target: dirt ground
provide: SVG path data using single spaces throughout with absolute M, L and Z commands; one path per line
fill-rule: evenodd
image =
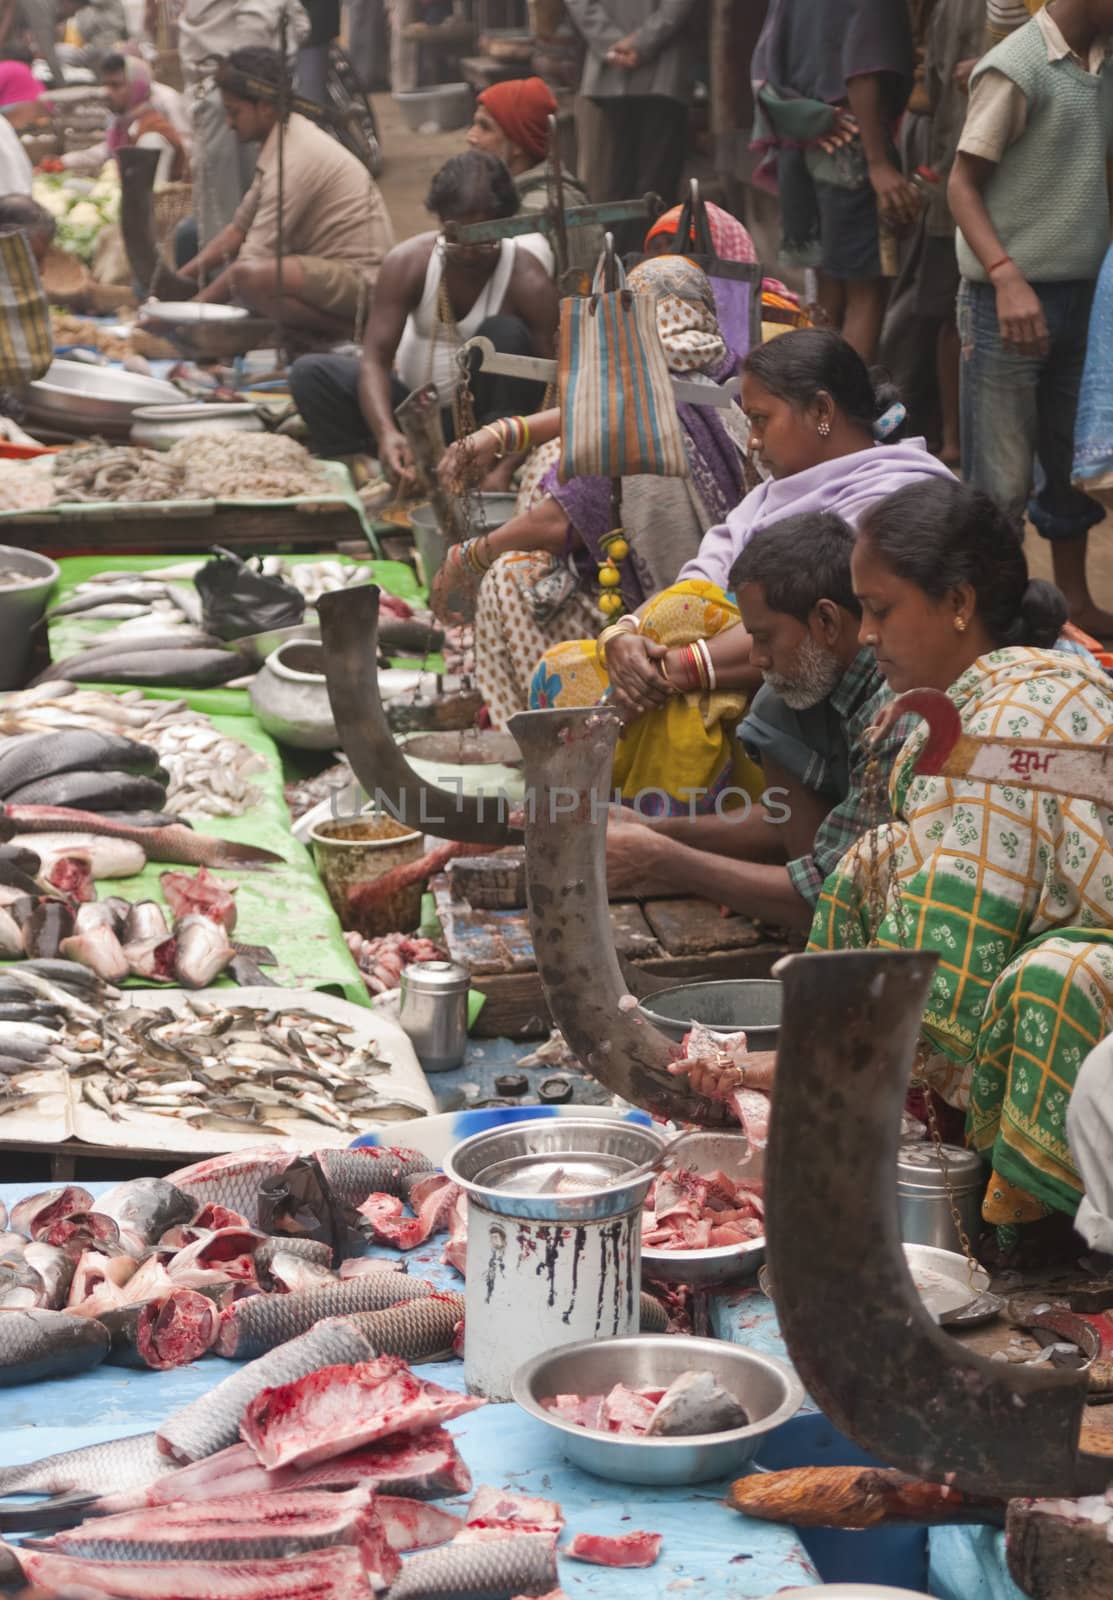
M 432 225 L 423 201 L 432 175 L 446 159 L 465 148 L 466 129 L 434 135 L 410 133 L 389 94 L 376 94 L 373 98 L 385 155 L 385 166 L 379 182 L 394 223 L 396 238 L 403 239 Z M 1113 519 L 1109 519 L 1092 532 L 1090 542 L 1091 587 L 1098 603 L 1113 610 Z M 1028 553 L 1033 575 L 1051 579 L 1050 558 L 1046 542 L 1030 531 L 1028 541 Z

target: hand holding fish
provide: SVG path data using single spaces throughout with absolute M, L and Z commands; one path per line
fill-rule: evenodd
M 671 1064 L 668 1071 L 675 1076 L 687 1075 L 692 1091 L 709 1099 L 727 1101 L 741 1088 L 769 1093 L 773 1087 L 776 1059 L 776 1052 L 753 1052 L 746 1055 L 742 1064 L 737 1064 L 725 1054 L 717 1059 L 684 1060 Z

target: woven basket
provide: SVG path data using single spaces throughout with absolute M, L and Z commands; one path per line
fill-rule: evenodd
M 170 258 L 174 233 L 179 224 L 193 213 L 193 187 L 191 183 L 169 183 L 153 193 L 153 214 L 156 242 L 160 250 Z
M 50 246 L 40 269 L 40 277 L 49 300 L 57 305 L 69 305 L 82 298 L 91 281 L 91 275 L 82 261 L 74 255 L 56 246 Z

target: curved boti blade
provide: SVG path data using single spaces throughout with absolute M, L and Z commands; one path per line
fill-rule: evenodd
M 993 1362 L 968 1352 L 933 1323 L 915 1287 L 901 1246 L 896 1171 L 902 1109 L 921 1018 L 937 957 L 923 952 L 852 951 L 787 957 L 773 969 L 785 986 L 766 1173 L 767 1253 L 780 1324 L 793 1363 L 810 1394 L 833 1423 L 883 1462 L 919 1477 L 952 1482 L 960 1489 L 999 1496 L 1072 1496 L 1097 1492 L 1113 1474 L 1113 1464 L 1079 1454 L 1078 1441 L 1087 1387 L 1084 1375 Z
M 361 585 L 322 596 L 318 603 L 328 692 L 340 743 L 360 784 L 369 796 L 381 796 L 393 815 L 405 823 L 444 840 L 500 846 L 521 843 L 521 832 L 507 822 L 505 802 L 449 792 L 427 783 L 414 770 L 396 744 L 381 701 L 378 684 L 378 618 L 380 589 L 373 585 Z
M 637 1012 L 616 957 L 606 891 L 605 838 L 607 806 L 619 721 L 610 709 L 578 708 L 520 713 L 508 724 L 523 753 L 527 800 L 525 831 L 528 900 L 535 959 L 553 1021 L 586 1069 L 610 1091 L 658 1116 L 714 1127 L 737 1125 L 726 1106 L 692 1094 L 685 1078 L 670 1075 L 667 1065 L 679 1055 L 678 1047 Z
M 121 190 L 120 228 L 129 265 L 134 279 L 141 287 L 144 294 L 149 292 L 160 262 L 153 217 L 153 187 L 159 160 L 159 150 L 136 147 L 124 147 L 117 151 L 116 158 L 120 174 Z

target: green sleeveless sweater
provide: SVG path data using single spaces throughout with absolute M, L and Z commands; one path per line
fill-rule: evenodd
M 1110 240 L 1110 208 L 1106 165 L 1113 139 L 1113 63 L 1097 75 L 1087 72 L 1071 58 L 1049 61 L 1044 35 L 1035 18 L 991 50 L 973 73 L 972 84 L 987 70 L 996 69 L 1021 87 L 1029 106 L 1025 133 L 1006 150 L 983 190 L 984 200 L 1003 247 L 1029 282 L 1096 281 Z M 965 279 L 986 283 L 987 274 L 959 230 L 957 241 L 960 271 Z

